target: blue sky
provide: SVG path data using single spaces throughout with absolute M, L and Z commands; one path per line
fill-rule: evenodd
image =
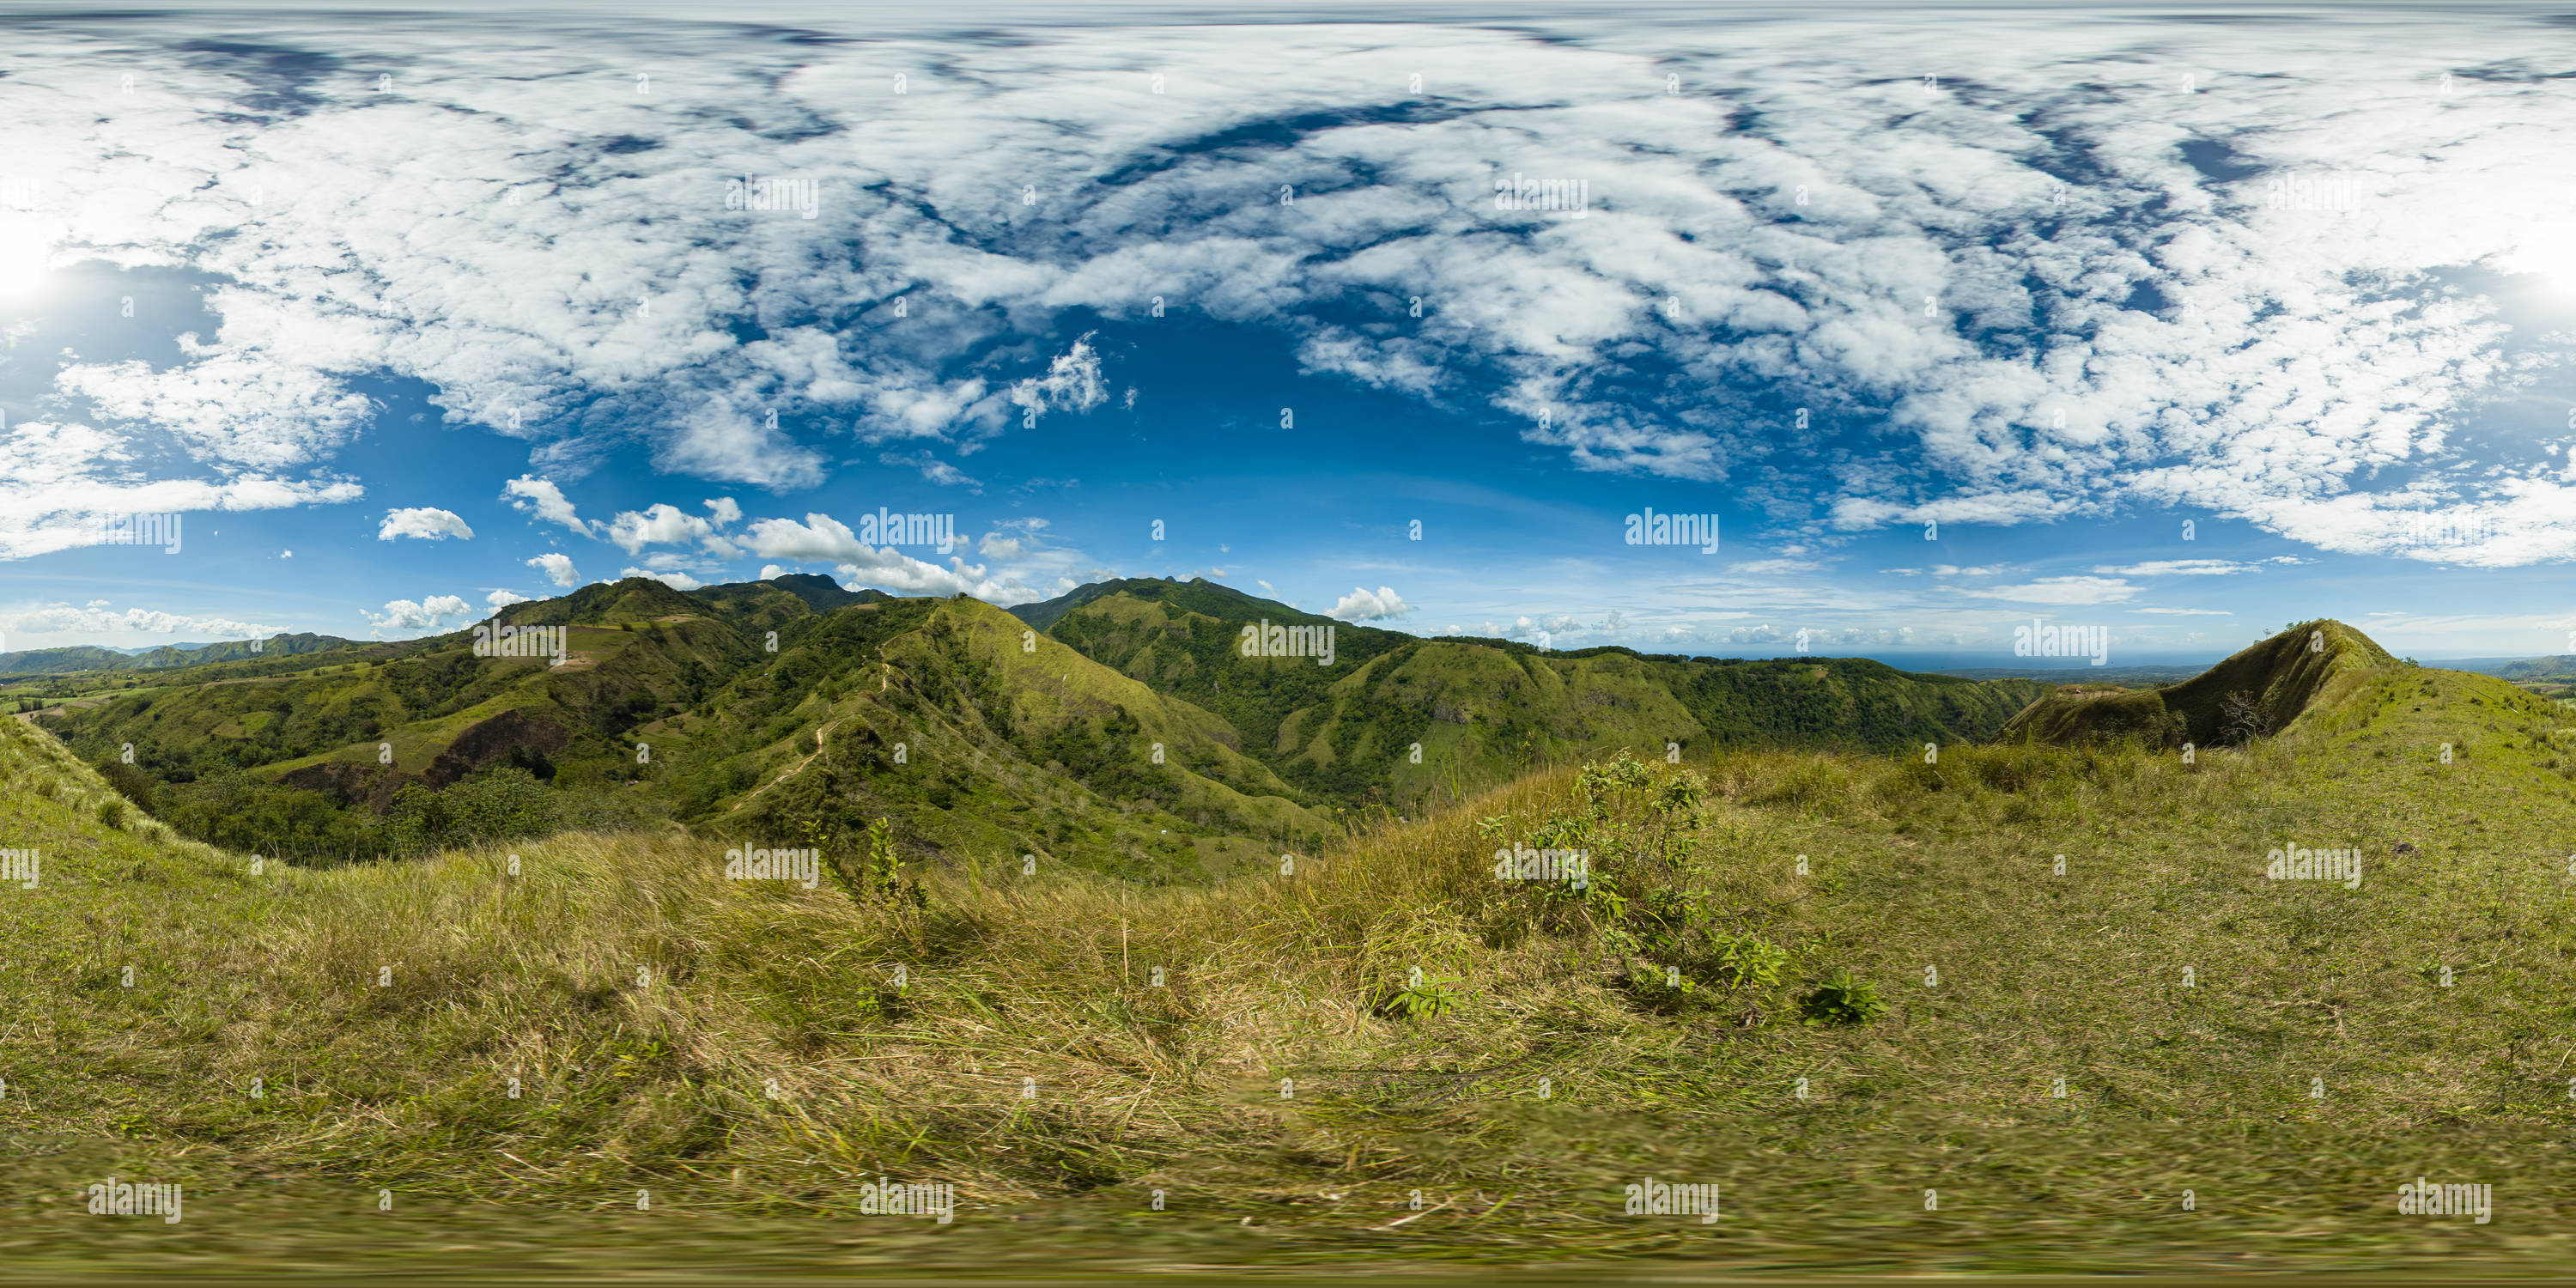
M 1631 28 L 1611 17 L 1566 18 L 1540 34 L 1459 25 L 1114 27 L 875 40 L 657 21 L 190 17 L 34 26 L 0 61 L 0 105 L 36 142 L 0 168 L 0 630 L 9 649 L 235 638 L 259 629 L 404 639 L 631 569 L 684 587 L 790 569 L 891 590 L 1024 601 L 1107 576 L 1205 576 L 1308 609 L 1410 631 L 1717 654 L 1862 653 L 1898 660 L 1999 653 L 2030 619 L 2110 627 L 2114 662 L 2213 657 L 2301 617 L 2336 616 L 2425 658 L 2576 652 L 2576 385 L 2563 361 L 2576 319 L 2566 62 L 2508 19 L 2445 19 L 2439 59 L 2396 17 L 2216 28 L 2099 17 Z M 861 543 L 862 513 L 953 513 L 961 550 Z M 1625 517 L 1648 510 L 1717 516 L 1721 549 L 1628 546 Z M 180 513 L 182 550 L 96 544 L 103 518 Z M 1495 181 L 1562 179 L 1580 210 L 1497 209 Z M 784 209 L 727 208 L 727 178 L 779 179 Z

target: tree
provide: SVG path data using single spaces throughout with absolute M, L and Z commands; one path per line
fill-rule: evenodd
M 2256 695 L 2247 690 L 2238 690 L 2225 696 L 2221 703 L 2222 728 L 2227 741 L 2239 745 L 2247 744 L 2258 738 L 2270 736 L 2274 731 L 2274 723 Z

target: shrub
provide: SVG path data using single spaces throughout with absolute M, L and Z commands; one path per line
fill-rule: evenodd
M 1840 969 L 1801 998 L 1801 1009 L 1804 1022 L 1811 1025 L 1836 1024 L 1857 1024 L 1871 1022 L 1887 1008 L 1885 1002 L 1877 996 L 1873 985 L 1854 980 L 1847 969 Z
M 155 810 L 155 790 L 158 784 L 152 776 L 137 767 L 111 758 L 96 767 L 108 784 L 139 810 L 149 813 Z
M 112 797 L 99 803 L 96 809 L 96 817 L 101 824 L 111 828 L 122 828 L 129 806 L 127 802 L 121 798 Z
M 1779 982 L 1781 969 L 1789 959 L 1788 951 L 1754 934 L 1719 934 L 1714 939 L 1719 975 L 1731 988 L 1772 986 Z
M 1390 987 L 1382 991 L 1374 1009 L 1380 1015 L 1393 1019 L 1416 1020 L 1436 1017 L 1456 1007 L 1462 996 L 1448 987 L 1461 981 L 1455 978 L 1428 978 L 1418 966 L 1410 972 L 1406 985 L 1400 988 Z

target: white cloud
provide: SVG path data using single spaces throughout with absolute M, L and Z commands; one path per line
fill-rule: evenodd
M 0 432 L 0 559 L 22 559 L 98 543 L 103 519 L 135 515 L 264 510 L 355 501 L 364 491 L 355 481 L 321 476 L 294 480 L 248 469 L 228 469 L 213 477 L 151 477 L 141 464 L 148 444 L 129 435 L 78 424 L 23 420 Z M 182 517 L 182 536 L 191 527 Z
M 374 633 L 382 637 L 388 632 L 409 632 L 415 635 L 439 630 L 446 618 L 465 615 L 471 612 L 466 600 L 452 595 L 435 595 L 420 600 L 402 599 L 387 601 L 382 614 L 362 613 L 375 627 Z
M 628 567 L 621 572 L 620 577 L 644 577 L 660 580 L 674 589 L 685 592 L 701 588 L 707 584 L 683 571 L 669 570 L 654 571 L 636 567 Z
M 380 540 L 391 540 L 401 537 L 441 540 L 451 536 L 461 539 L 471 539 L 474 533 L 461 517 L 447 510 L 432 508 L 406 508 L 389 510 L 382 522 L 378 536 Z
M 524 475 L 505 484 L 504 494 L 515 508 L 534 514 L 539 520 L 558 524 L 584 536 L 594 535 L 592 524 L 577 517 L 575 508 L 556 484 L 547 479 Z
M 745 542 L 753 554 L 769 558 L 782 558 L 805 562 L 831 562 L 874 554 L 848 526 L 826 514 L 809 513 L 804 525 L 788 519 L 766 519 L 755 521 L 746 529 Z
M 1399 619 L 1413 611 L 1392 588 L 1382 587 L 1373 593 L 1362 587 L 1342 597 L 1325 615 L 1348 622 L 1362 622 Z
M 1019 558 L 1023 549 L 1020 539 L 987 534 L 980 543 L 980 551 L 989 558 L 1008 561 Z
M 790 571 L 775 563 L 763 565 L 758 580 L 771 580 L 786 575 Z
M 207 354 L 196 362 L 156 372 L 139 359 L 104 365 L 76 364 L 62 368 L 55 381 L 56 390 L 67 397 L 84 398 L 101 419 L 143 425 L 170 436 L 198 460 L 217 465 L 275 471 L 295 468 L 335 452 L 370 412 L 367 398 L 343 389 L 336 380 L 309 366 L 309 351 L 283 353 L 212 351 L 197 347 L 193 335 L 182 340 L 182 352 Z M 228 290 L 211 294 L 208 305 L 219 310 L 237 302 Z
M 577 585 L 578 577 L 573 564 L 569 557 L 560 553 L 546 553 L 527 560 L 527 566 L 537 568 L 544 572 L 557 587 L 568 588 Z
M 1079 552 L 1058 548 L 1021 550 L 1022 566 L 1000 576 L 989 575 L 989 565 L 969 565 L 962 556 L 950 556 L 946 567 L 908 556 L 893 547 L 875 550 L 860 540 L 850 527 L 826 514 L 809 512 L 804 523 L 786 519 L 761 519 L 745 528 L 743 540 L 752 553 L 765 558 L 832 563 L 842 577 L 857 584 L 900 594 L 965 594 L 1004 606 L 1048 597 L 1037 589 L 1037 580 L 1080 559 Z
M 157 426 L 220 490 L 257 477 L 284 505 L 349 499 L 356 481 L 295 477 L 335 453 L 367 415 L 357 373 L 423 380 L 450 419 L 528 440 L 535 467 L 573 470 L 639 440 L 660 469 L 779 488 L 820 482 L 834 436 L 970 445 L 1036 412 L 1096 408 L 1108 390 L 1088 337 L 1057 357 L 1012 343 L 1097 315 L 1139 319 L 1157 295 L 1217 324 L 1275 329 L 1311 371 L 1419 396 L 1485 400 L 1578 468 L 1701 481 L 1772 467 L 1816 485 L 1818 528 L 2035 523 L 2141 506 L 2194 506 L 2322 548 L 2488 567 L 2576 557 L 2576 489 L 2558 444 L 2462 431 L 2468 415 L 2532 377 L 2485 294 L 2447 294 L 2428 268 L 2565 272 L 2563 134 L 2548 30 L 2513 14 L 2444 15 L 2444 57 L 2483 74 L 2432 112 L 2412 93 L 2353 98 L 2351 84 L 2418 84 L 2423 46 L 2370 23 L 2237 23 L 2204 93 L 2173 93 L 2171 70 L 2207 61 L 2193 31 L 2032 14 L 2004 39 L 1975 23 L 1625 25 L 1571 14 L 1530 30 L 1424 24 L 1038 29 L 1007 44 L 902 37 L 804 45 L 788 67 L 763 33 L 694 39 L 689 77 L 657 79 L 653 95 L 601 95 L 549 29 L 405 32 L 400 94 L 298 97 L 293 110 L 244 106 L 276 95 L 263 63 L 206 61 L 195 19 L 116 32 L 118 62 L 142 73 L 112 114 L 86 95 L 99 35 L 71 24 L 12 33 L 13 118 L 47 198 L 26 214 L 61 255 L 202 271 L 218 333 L 169 366 L 71 361 L 54 384 L 112 426 Z M 719 177 L 748 157 L 823 185 L 818 219 L 723 210 Z M 1884 408 L 1891 451 L 1851 462 L 1780 423 L 1775 397 L 1818 408 Z M 1601 202 L 1581 221 L 1495 209 L 1495 171 L 1582 172 Z M 1703 88 L 1634 108 L 1527 96 L 1527 85 L 1660 83 L 1668 72 Z M 317 20 L 274 35 L 319 64 L 377 55 L 374 27 Z M 2263 181 L 2287 173 L 2350 177 L 2353 208 L 2323 213 L 2266 202 Z M 585 33 L 584 68 L 650 63 L 666 34 L 645 25 Z M 73 506 L 0 520 L 0 554 L 40 552 L 83 513 Z M 2195 172 L 2177 142 L 2222 142 L 2265 173 L 2232 183 Z M 1438 116 L 1387 122 L 1409 70 L 1442 67 Z M 1175 101 L 1132 92 L 1140 39 L 1158 66 L 1204 69 Z M 883 66 L 912 65 L 941 111 L 886 111 Z M 135 458 L 79 475 L 118 488 L 180 481 Z M 1928 94 L 1887 68 L 1921 64 L 1976 90 Z M 1208 150 L 1200 141 L 1255 127 L 1289 134 L 1278 146 Z M 2467 541 L 2413 540 L 2428 520 L 2475 520 Z
M 1009 401 L 1039 416 L 1053 409 L 1086 412 L 1101 405 L 1107 397 L 1099 355 L 1090 344 L 1091 332 L 1077 339 L 1068 352 L 1053 359 L 1046 375 L 1018 381 L 1010 388 Z
M 981 483 L 950 464 L 937 459 L 925 451 L 908 454 L 881 453 L 878 461 L 885 466 L 916 468 L 925 480 L 941 486 L 962 486 L 980 494 Z
M 134 634 L 183 635 L 220 640 L 266 638 L 281 632 L 284 628 L 216 616 L 175 613 L 138 608 L 115 609 L 109 600 L 99 599 L 77 606 L 60 602 L 21 611 L 6 618 L 10 630 L 40 636 L 69 635 L 110 639 Z M 47 641 L 36 647 L 63 646 Z
M 710 552 L 722 557 L 730 557 L 739 552 L 732 542 L 717 532 L 716 524 L 666 503 L 658 503 L 641 512 L 629 511 L 619 513 L 603 530 L 604 538 L 632 555 L 638 553 L 644 545 L 698 542 Z
M 506 589 L 495 589 L 486 595 L 486 603 L 489 608 L 496 611 L 516 603 L 532 602 L 531 598 Z
M 2260 570 L 2263 561 L 2246 562 L 2220 559 L 2154 561 L 2124 566 L 2101 566 L 2094 569 L 2094 573 L 2112 576 L 2213 575 L 2230 575 Z
M 719 528 L 729 526 L 740 521 L 743 512 L 736 500 L 729 497 L 705 500 L 703 504 L 714 515 L 713 522 Z
M 2037 579 L 2027 584 L 1977 588 L 1953 588 L 1957 593 L 1982 598 L 2027 603 L 2070 606 L 2112 603 L 2133 598 L 2139 590 L 2122 580 L 2088 576 L 2063 576 Z

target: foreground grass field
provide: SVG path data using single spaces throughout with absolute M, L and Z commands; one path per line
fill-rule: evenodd
M 2338 1269 L 2564 1272 L 2576 1259 L 2576 809 L 2567 712 L 2497 679 L 2374 663 L 2338 669 L 2286 731 L 2243 750 L 1949 746 L 1897 759 L 1751 754 L 1546 771 L 1428 822 L 1385 825 L 1204 889 L 1148 889 L 1013 861 L 907 874 L 890 889 L 824 872 L 817 885 L 726 880 L 726 844 L 652 832 L 563 838 L 412 863 L 307 871 L 179 843 L 129 811 L 39 731 L 0 721 L 0 845 L 42 851 L 37 888 L 0 887 L 0 1265 L 168 1268 L 213 1255 L 279 1271 L 328 1263 L 473 1275 L 497 1267 L 1117 1269 L 1136 1267 L 1666 1262 L 1733 1271 Z M 185 1221 L 88 1216 L 83 1187 L 108 1178 L 186 1183 Z M 2492 1186 L 2493 1221 L 2400 1215 L 2397 1186 L 2416 1179 Z M 1651 1180 L 1720 1186 L 1721 1219 L 1626 1214 L 1623 1187 Z M 862 1185 L 879 1180 L 953 1185 L 955 1220 L 862 1214 Z M 1497 848 L 1587 850 L 1590 888 L 1494 878 Z M 2360 882 L 2268 879 L 2270 851 L 2357 851 Z

